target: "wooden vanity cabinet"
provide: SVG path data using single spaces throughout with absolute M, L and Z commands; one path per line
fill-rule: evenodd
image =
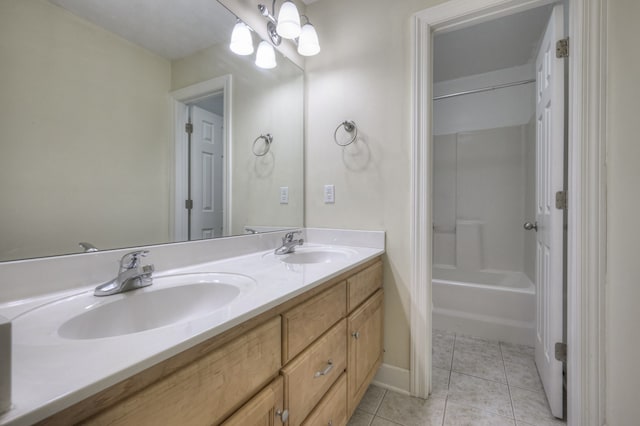
M 206 341 L 151 367 L 43 420 L 39 424 L 152 425 L 162 424 L 191 425 L 256 426 L 345 425 L 363 396 L 382 360 L 383 328 L 382 262 L 378 258 L 335 277 L 298 296 Z

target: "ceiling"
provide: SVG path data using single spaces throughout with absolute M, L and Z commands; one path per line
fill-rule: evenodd
M 103 28 L 170 60 L 184 57 L 215 44 L 227 41 L 235 22 L 235 16 L 218 2 L 209 0 L 107 0 L 48 0 L 51 2 Z
M 444 81 L 526 64 L 533 63 L 537 49 L 551 12 L 551 6 L 544 6 L 516 14 L 503 17 L 472 26 L 434 36 L 434 81 Z

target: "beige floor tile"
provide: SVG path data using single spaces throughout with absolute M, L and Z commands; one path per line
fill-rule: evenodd
M 444 410 L 446 400 L 439 398 L 430 398 L 426 400 L 402 395 L 395 392 L 388 391 L 385 395 L 378 411 L 377 416 L 404 426 L 422 426 L 441 425 L 443 420 Z
M 432 392 L 429 398 L 446 398 L 448 394 L 449 380 L 451 371 L 434 367 L 432 370 Z
M 507 417 L 513 417 L 513 412 L 508 388 L 506 384 L 495 382 L 454 372 L 452 372 L 450 381 L 448 401 L 454 403 L 473 407 L 496 414 Z
M 357 409 L 371 414 L 375 414 L 385 394 L 386 390 L 378 386 L 374 385 L 370 385 L 364 395 Z
M 503 383 L 507 383 L 504 364 L 501 358 L 485 356 L 478 352 L 466 352 L 456 349 L 453 356 L 452 372 L 453 371 Z
M 539 392 L 543 392 L 543 389 L 539 375 L 535 364 L 530 364 L 528 365 L 505 362 L 505 367 L 509 386 L 523 388 Z
M 455 402 L 448 402 L 446 406 L 444 422 L 444 426 L 514 426 L 515 422 L 514 419 L 505 417 L 492 413 L 481 410 L 476 408 L 454 403 Z
M 432 354 L 432 366 L 443 369 L 449 370 L 451 369 L 453 353 L 453 349 L 448 349 L 441 347 L 434 346 Z
M 383 418 L 375 416 L 371 425 L 372 426 L 397 426 L 400 424 L 392 422 Z
M 541 392 L 536 392 L 513 387 L 510 388 L 516 420 L 538 426 L 553 425 L 562 425 L 566 423 L 552 416 L 545 394 Z
M 526 365 L 535 365 L 534 356 L 534 351 L 533 347 L 532 347 L 501 342 L 500 347 L 502 352 L 503 360 L 510 363 Z
M 500 345 L 497 341 L 492 341 L 470 336 L 456 335 L 454 349 L 454 351 L 474 352 L 479 353 L 485 356 L 492 357 L 502 360 L 502 355 Z
M 350 426 L 370 426 L 374 416 L 372 414 L 356 409 L 354 413 L 350 419 L 347 425 Z

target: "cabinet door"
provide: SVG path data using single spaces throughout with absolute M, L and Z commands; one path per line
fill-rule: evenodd
M 275 426 L 282 423 L 283 401 L 283 378 L 280 376 L 244 405 L 222 424 L 222 426 Z
M 348 413 L 350 417 L 366 391 L 382 361 L 383 347 L 383 292 L 381 288 L 361 306 L 348 317 L 348 363 L 347 367 L 348 391 Z

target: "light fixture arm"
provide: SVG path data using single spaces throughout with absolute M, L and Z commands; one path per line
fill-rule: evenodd
M 273 14 L 275 11 L 275 6 L 276 0 L 273 0 L 272 5 L 272 12 L 269 12 L 269 9 L 263 4 L 259 4 L 258 8 L 262 15 L 268 19 L 267 26 L 267 32 L 269 37 L 271 41 L 274 46 L 278 46 L 281 44 L 282 38 L 277 32 L 276 27 L 277 21 Z

